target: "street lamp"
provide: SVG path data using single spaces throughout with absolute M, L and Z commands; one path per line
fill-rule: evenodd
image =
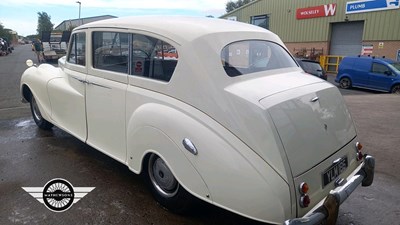
M 78 25 L 82 25 L 81 22 L 80 17 L 81 19 L 81 2 L 79 1 L 77 1 L 75 2 L 79 4 L 79 22 L 80 24 Z

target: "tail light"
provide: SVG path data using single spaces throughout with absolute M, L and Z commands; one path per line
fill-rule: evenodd
M 309 187 L 307 183 L 306 182 L 302 182 L 299 187 L 300 195 L 301 193 L 300 200 L 300 206 L 304 208 L 308 207 L 311 201 L 309 196 L 307 194 L 309 190 Z
M 363 159 L 363 155 L 362 150 L 363 147 L 361 143 L 360 142 L 356 142 L 355 148 L 356 146 L 356 157 L 357 161 L 359 161 Z

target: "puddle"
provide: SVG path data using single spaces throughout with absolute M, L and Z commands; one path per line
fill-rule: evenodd
M 17 123 L 15 126 L 20 127 L 25 127 L 35 125 L 35 122 L 31 119 L 29 120 L 25 120 Z

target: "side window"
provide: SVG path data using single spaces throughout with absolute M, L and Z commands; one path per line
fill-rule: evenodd
M 390 71 L 390 69 L 384 65 L 382 64 L 377 63 L 373 63 L 372 68 L 372 72 L 375 73 L 383 74 L 387 71 Z
M 70 41 L 70 45 L 69 54 L 67 58 L 67 62 L 84 66 L 86 65 L 85 52 L 86 47 L 85 44 L 85 39 L 86 35 L 82 32 L 83 33 L 77 33 L 73 34 Z
M 93 67 L 95 68 L 124 73 L 128 73 L 128 66 L 129 44 L 129 33 L 105 32 L 93 32 L 93 41 L 92 39 L 93 46 L 93 50 L 92 54 L 93 60 Z
M 139 34 L 132 34 L 132 46 L 131 69 L 131 75 L 141 76 L 153 79 L 165 81 L 169 82 L 175 69 L 178 61 L 178 53 L 175 47 L 163 41 L 147 36 Z

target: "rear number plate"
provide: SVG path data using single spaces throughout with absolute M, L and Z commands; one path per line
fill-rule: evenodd
M 323 173 L 323 186 L 325 186 L 333 181 L 344 171 L 345 171 L 348 166 L 348 161 L 346 156 L 339 159 L 332 165 Z

